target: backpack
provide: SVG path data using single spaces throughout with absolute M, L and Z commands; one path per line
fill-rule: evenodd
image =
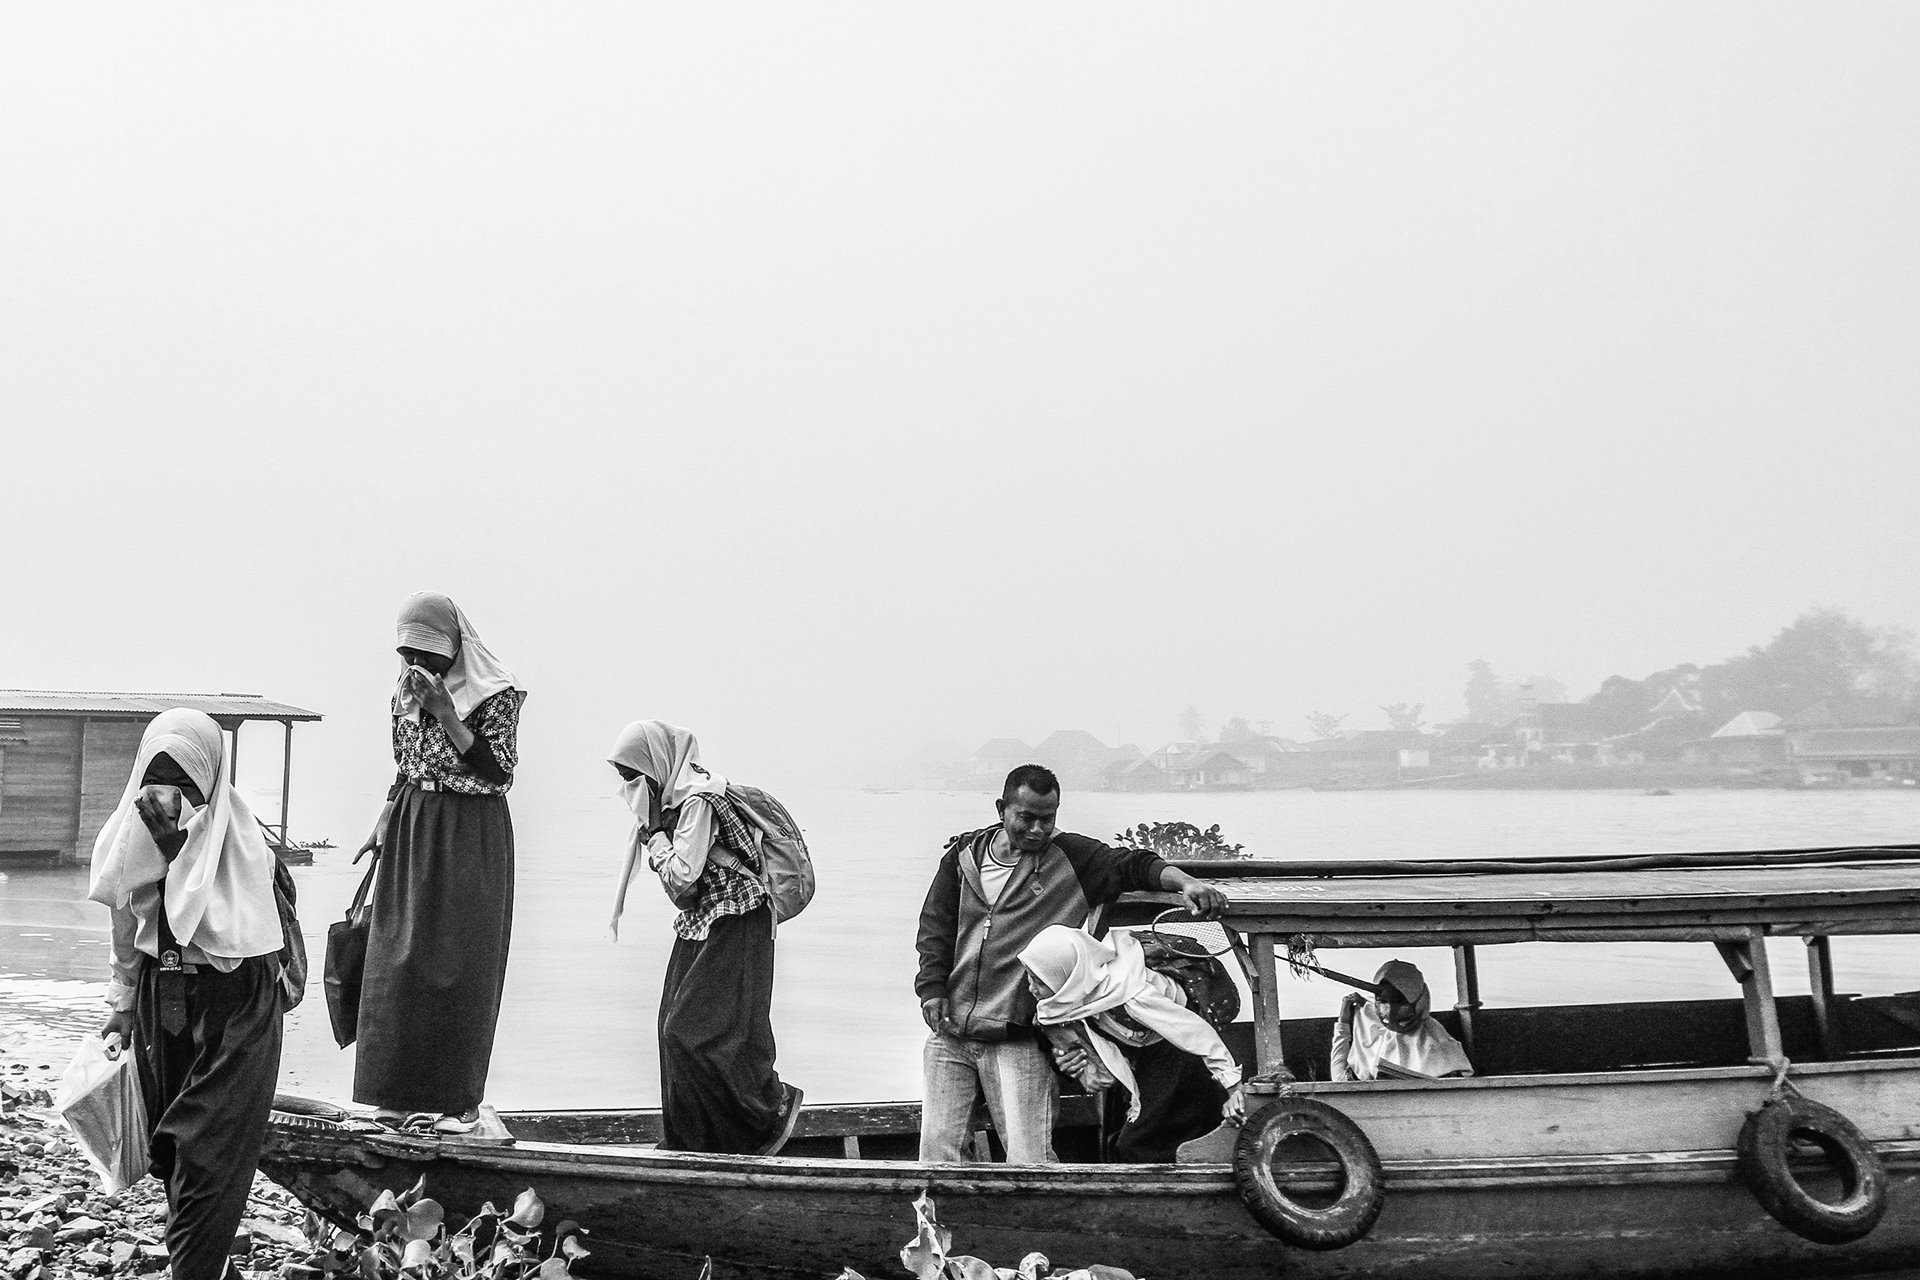
M 762 872 L 757 877 L 765 888 L 776 925 L 799 914 L 812 899 L 816 886 L 814 868 L 800 828 L 783 804 L 760 788 L 729 782 L 726 794 L 746 820 L 757 829 Z M 725 864 L 753 875 L 745 865 L 717 845 L 709 856 L 718 858 Z
M 281 969 L 280 980 L 287 1011 L 295 1007 L 304 999 L 308 968 L 308 963 L 301 926 L 296 913 L 297 889 L 289 868 L 275 855 L 273 879 L 274 897 L 283 932 L 283 946 L 277 954 Z
M 1181 987 L 1187 998 L 1187 1007 L 1218 1029 L 1231 1024 L 1241 1011 L 1239 992 L 1224 965 L 1198 942 L 1180 935 L 1147 933 L 1137 935 L 1148 967 L 1172 980 Z

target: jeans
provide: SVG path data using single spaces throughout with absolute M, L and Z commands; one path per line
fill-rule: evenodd
M 989 1042 L 965 1040 L 940 1031 L 929 1036 L 922 1053 L 925 1088 L 919 1154 L 922 1162 L 957 1162 L 971 1159 L 968 1142 L 976 1101 L 984 1093 L 990 1117 L 1004 1144 L 1009 1164 L 1055 1163 L 1051 1139 L 1057 1112 L 1057 1078 L 1049 1061 L 1034 1039 Z

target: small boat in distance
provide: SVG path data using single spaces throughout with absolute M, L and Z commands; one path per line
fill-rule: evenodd
M 925 1189 L 965 1250 L 1004 1266 L 1036 1249 L 1062 1267 L 1104 1262 L 1154 1277 L 1344 1276 L 1468 1280 L 1489 1275 L 1611 1277 L 1864 1275 L 1920 1262 L 1920 991 L 1861 997 L 1834 990 L 1833 939 L 1920 932 L 1920 846 L 1641 856 L 1347 863 L 1183 862 L 1230 894 L 1226 936 L 1249 984 L 1253 1017 L 1226 1037 L 1254 1079 L 1248 1125 L 1188 1145 L 1178 1165 L 1105 1164 L 1095 1099 L 1063 1098 L 1055 1166 L 916 1163 L 918 1103 L 806 1107 L 792 1143 L 776 1158 L 659 1151 L 655 1111 L 512 1113 L 482 1142 L 391 1133 L 336 1107 L 290 1099 L 278 1103 L 261 1168 L 309 1205 L 346 1226 L 384 1189 L 403 1190 L 420 1178 L 454 1216 L 535 1187 L 553 1217 L 589 1226 L 594 1274 L 658 1278 L 694 1275 L 709 1254 L 719 1278 L 893 1274 L 913 1223 L 910 1201 Z M 1459 1004 L 1436 1016 L 1465 1044 L 1478 1072 L 1471 1078 L 1326 1081 L 1332 1019 L 1283 1017 L 1277 973 L 1288 957 L 1348 947 L 1410 949 L 1452 947 Z M 1525 941 L 1575 945 L 1633 941 L 1715 949 L 1731 987 L 1724 998 L 1502 1009 L 1482 1003 L 1476 948 Z M 1765 940 L 1804 940 L 1812 994 L 1775 998 Z M 1173 900 L 1139 894 L 1104 913 L 1096 927 L 1137 927 Z

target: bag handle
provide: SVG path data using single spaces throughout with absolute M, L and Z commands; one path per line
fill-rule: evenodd
M 347 917 L 350 919 L 362 909 L 369 894 L 376 874 L 380 854 L 376 852 L 348 908 Z

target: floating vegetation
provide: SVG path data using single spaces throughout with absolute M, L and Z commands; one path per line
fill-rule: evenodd
M 952 1232 L 939 1224 L 934 1203 L 924 1190 L 914 1203 L 917 1226 L 916 1237 L 903 1248 L 900 1255 L 903 1265 L 919 1280 L 1136 1280 L 1132 1273 L 1121 1268 L 1099 1265 L 1070 1270 L 1054 1270 L 1044 1253 L 1029 1252 L 1015 1268 L 996 1267 L 974 1256 L 952 1254 Z M 845 1268 L 836 1280 L 865 1280 L 858 1272 Z
M 559 1223 L 551 1233 L 551 1247 L 542 1255 L 544 1204 L 531 1188 L 520 1193 L 511 1212 L 504 1214 L 489 1201 L 461 1229 L 451 1231 L 441 1204 L 424 1196 L 425 1176 L 404 1194 L 385 1189 L 350 1232 L 332 1226 L 309 1212 L 305 1234 L 319 1245 L 304 1261 L 283 1268 L 284 1280 L 464 1280 L 566 1280 L 575 1261 L 590 1255 L 582 1240 L 587 1230 L 571 1220 Z
M 1149 850 L 1171 861 L 1188 860 L 1248 859 L 1252 857 L 1242 844 L 1226 842 L 1217 823 L 1204 830 L 1185 822 L 1139 823 L 1134 829 L 1117 833 L 1115 839 L 1123 847 Z

